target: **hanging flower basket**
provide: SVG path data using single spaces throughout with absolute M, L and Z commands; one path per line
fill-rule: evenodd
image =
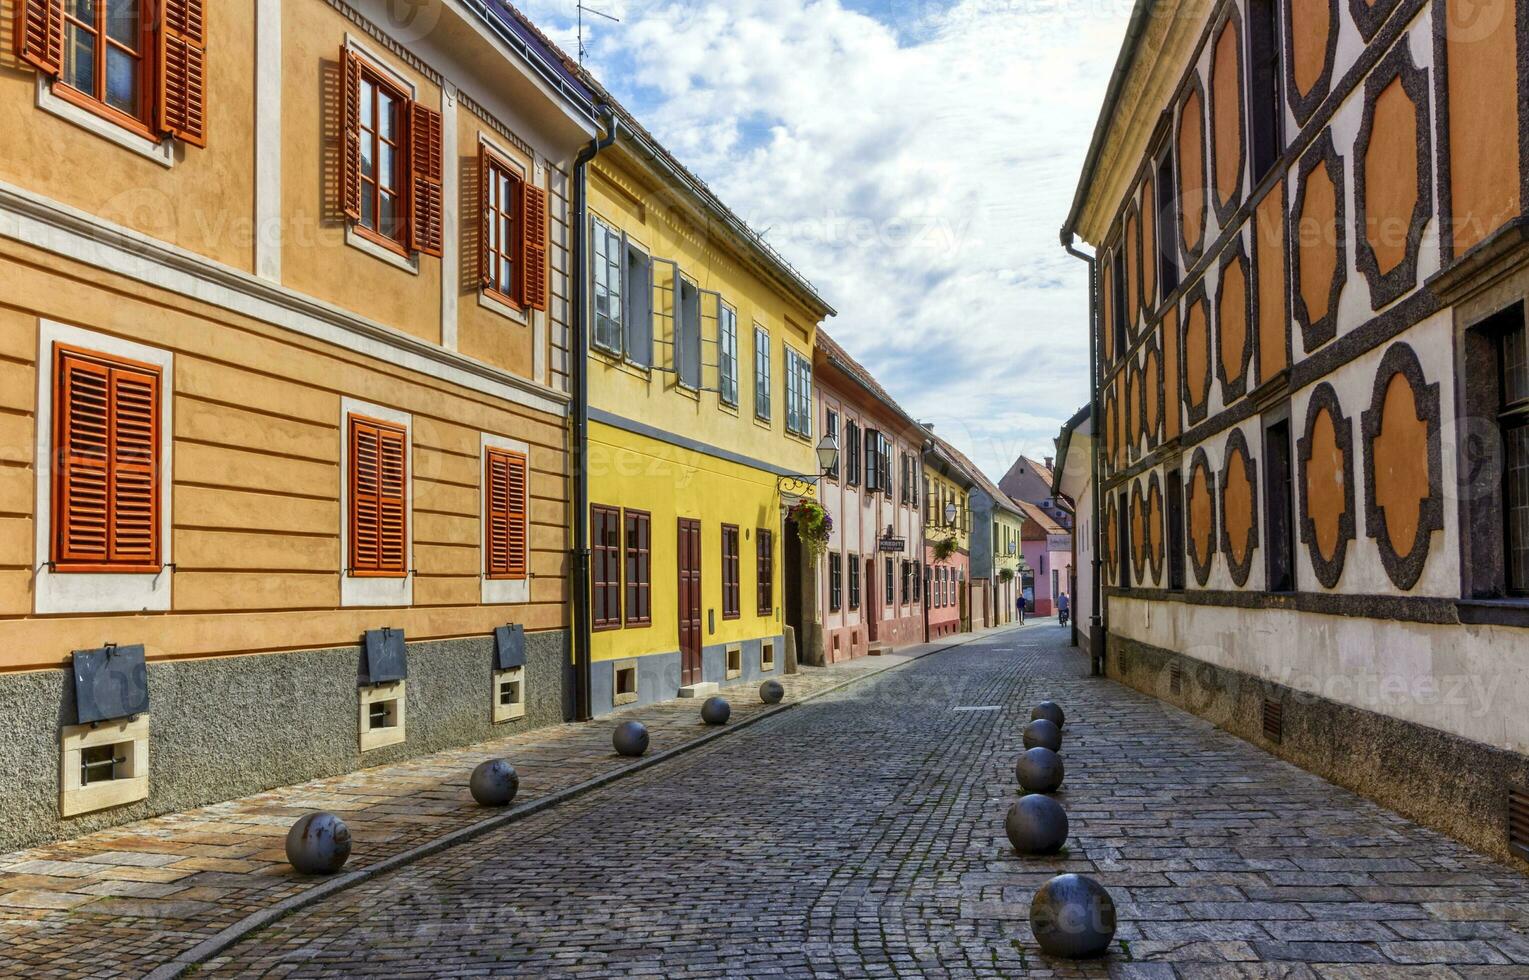
M 1000 580 L 1006 583 L 1012 581 L 1015 576 L 1014 569 L 1004 568 L 999 570 L 999 576 Z
M 799 536 L 811 559 L 815 561 L 827 551 L 833 527 L 832 517 L 820 504 L 810 500 L 803 500 L 792 507 L 787 515 L 787 520 L 795 524 Z
M 936 563 L 943 563 L 952 557 L 956 551 L 956 540 L 953 534 L 951 537 L 938 540 L 933 544 L 933 555 Z

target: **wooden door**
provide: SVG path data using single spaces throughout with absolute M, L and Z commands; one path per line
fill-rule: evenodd
M 867 625 L 868 642 L 878 642 L 879 636 L 880 614 L 878 604 L 880 593 L 876 580 L 876 559 L 866 559 L 865 566 L 863 600 Z
M 682 660 L 681 685 L 686 686 L 702 681 L 702 667 L 701 526 L 698 520 L 680 518 L 678 522 L 677 550 L 678 558 L 678 607 L 680 648 Z

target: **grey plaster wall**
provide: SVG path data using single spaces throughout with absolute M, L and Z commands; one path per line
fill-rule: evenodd
M 73 723 L 72 677 L 62 669 L 0 676 L 0 852 L 79 835 L 125 822 L 199 806 L 561 722 L 567 633 L 555 630 L 526 636 L 526 717 L 495 726 L 492 720 L 492 638 L 488 636 L 409 644 L 405 742 L 361 755 L 358 735 L 360 646 L 320 650 L 150 664 L 150 796 L 146 801 L 65 820 L 59 817 L 59 729 Z
M 673 699 L 681 686 L 681 654 L 677 651 L 646 655 L 636 658 L 638 670 L 638 690 L 636 700 L 619 706 L 613 704 L 614 665 L 625 661 L 600 661 L 593 665 L 590 689 L 592 716 L 601 717 L 619 708 L 623 709 Z M 784 635 L 742 640 L 742 675 L 731 681 L 726 680 L 726 650 L 730 643 L 707 645 L 702 648 L 702 681 L 727 686 L 756 683 L 767 677 L 779 677 L 785 674 L 786 648 Z M 759 668 L 759 654 L 763 643 L 771 639 L 775 645 L 775 669 L 761 674 Z
M 1418 822 L 1441 831 L 1486 854 L 1528 870 L 1529 864 L 1507 849 L 1507 790 L 1529 786 L 1529 757 L 1434 729 L 1316 696 L 1112 633 L 1107 636 L 1107 674 L 1112 678 L 1194 714 L 1294 764 L 1377 801 Z M 1283 733 L 1278 743 L 1265 737 L 1262 723 L 1264 698 L 1278 700 L 1283 708 Z M 1178 691 L 1174 690 L 1171 667 L 1176 660 L 1181 667 Z

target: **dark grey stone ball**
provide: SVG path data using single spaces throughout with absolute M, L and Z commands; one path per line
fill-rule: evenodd
M 351 854 L 352 843 L 350 831 L 344 821 L 334 814 L 326 812 L 314 812 L 301 817 L 290 828 L 285 844 L 286 857 L 293 868 L 301 874 L 312 875 L 333 874 L 342 869 Z
M 720 696 L 713 696 L 706 699 L 702 707 L 701 713 L 702 719 L 707 725 L 716 726 L 724 725 L 729 721 L 731 710 L 730 703 L 724 698 Z
M 766 704 L 774 705 L 780 703 L 785 693 L 783 685 L 779 681 L 771 679 L 762 683 L 760 689 L 761 700 Z
M 1025 751 L 1016 763 L 1015 771 L 1018 783 L 1025 792 L 1047 794 L 1055 792 L 1062 784 L 1065 774 L 1063 762 L 1059 754 L 1048 748 L 1038 746 Z
M 646 752 L 649 745 L 649 737 L 646 727 L 638 721 L 626 721 L 617 726 L 613 734 L 613 746 L 620 755 L 631 757 L 641 756 Z
M 1052 701 L 1046 700 L 1037 705 L 1032 711 L 1031 716 L 1032 720 L 1044 719 L 1053 722 L 1059 729 L 1065 726 L 1065 713 L 1061 707 Z
M 479 805 L 487 807 L 504 807 L 510 804 L 518 793 L 519 781 L 518 774 L 508 760 L 500 758 L 483 762 L 474 769 L 470 781 L 470 792 Z
M 1043 952 L 1052 956 L 1070 959 L 1082 959 L 1101 955 L 1108 950 L 1116 931 L 1116 909 L 1112 898 L 1102 885 L 1093 879 L 1074 874 L 1065 874 L 1052 879 L 1038 890 L 1032 901 L 1030 919 L 1033 932 Z
M 1068 834 L 1068 819 L 1063 807 L 1052 798 L 1041 795 L 1030 795 L 1020 799 L 1011 806 L 1005 819 L 1005 830 L 1011 844 L 1017 853 L 1028 855 L 1048 855 L 1057 853 L 1066 842 Z
M 1026 749 L 1038 747 L 1044 747 L 1056 752 L 1061 751 L 1062 741 L 1061 729 L 1054 723 L 1044 719 L 1038 719 L 1030 722 L 1025 728 L 1023 734 L 1023 743 Z

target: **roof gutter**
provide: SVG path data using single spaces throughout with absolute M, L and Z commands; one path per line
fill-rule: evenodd
M 1071 208 L 1060 232 L 1060 239 L 1064 247 L 1068 247 L 1075 236 L 1076 225 L 1095 175 L 1105 139 L 1124 88 L 1125 81 L 1133 66 L 1156 0 L 1136 0 L 1127 28 L 1125 37 L 1107 88 L 1104 102 L 1094 128 L 1090 145 Z

